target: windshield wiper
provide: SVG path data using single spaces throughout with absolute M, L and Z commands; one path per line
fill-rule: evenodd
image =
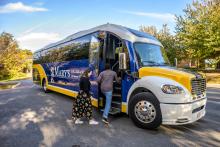
M 148 63 L 149 66 L 166 66 L 170 64 L 166 62 L 162 62 L 160 63 L 153 61 L 145 60 L 141 62 L 144 63 Z
M 160 63 L 159 65 L 164 66 L 171 65 L 169 63 L 165 62 L 164 63 Z
M 156 66 L 160 64 L 154 61 L 151 61 L 145 60 L 141 62 L 148 63 L 150 64 L 148 65 L 154 66 L 152 65 L 156 65 Z

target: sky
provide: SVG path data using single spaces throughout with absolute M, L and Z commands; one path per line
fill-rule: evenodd
M 159 30 L 163 24 L 167 24 L 173 34 L 175 31 L 175 15 L 183 15 L 183 9 L 186 8 L 186 5 L 192 3 L 192 0 L 142 0 L 0 0 L 0 32 L 7 32 L 12 34 L 18 42 L 20 47 L 24 49 L 29 49 L 33 51 L 41 48 L 50 43 L 58 41 L 68 36 L 79 31 L 95 27 L 107 23 L 111 23 L 125 26 L 138 30 L 141 25 L 150 26 L 156 26 Z

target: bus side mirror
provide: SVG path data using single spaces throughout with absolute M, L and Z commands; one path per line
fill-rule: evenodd
M 125 64 L 127 63 L 126 60 L 127 62 L 126 58 L 126 54 L 124 53 L 119 53 L 119 68 L 120 70 L 124 70 L 127 69 L 127 65 Z

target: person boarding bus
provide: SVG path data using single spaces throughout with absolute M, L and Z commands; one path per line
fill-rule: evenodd
M 120 83 L 120 81 L 118 77 L 117 78 L 117 73 L 111 70 L 110 65 L 111 64 L 106 64 L 105 69 L 103 72 L 101 72 L 98 78 L 98 81 L 101 85 L 101 90 L 104 95 L 105 95 L 106 101 L 104 110 L 103 114 L 103 118 L 102 120 L 103 122 L 108 124 L 109 123 L 108 120 L 108 116 L 111 106 L 112 100 L 113 84 L 114 79 L 118 82 L 116 83 Z

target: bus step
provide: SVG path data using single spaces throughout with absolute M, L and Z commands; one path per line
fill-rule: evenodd
M 114 93 L 121 93 L 121 89 L 122 91 L 121 87 L 114 87 L 114 91 L 113 89 Z
M 114 115 L 121 113 L 121 109 L 113 107 L 110 109 L 110 110 L 109 114 Z
M 113 93 L 112 97 L 121 97 L 121 94 L 115 93 Z
M 119 108 L 111 107 L 111 110 L 110 108 L 109 114 L 114 115 L 121 113 L 121 109 Z M 104 109 L 101 109 L 102 112 L 104 112 Z
M 120 90 L 121 92 L 121 87 L 114 87 L 115 90 Z
M 119 101 L 112 101 L 111 106 L 117 108 L 121 108 L 121 102 Z

